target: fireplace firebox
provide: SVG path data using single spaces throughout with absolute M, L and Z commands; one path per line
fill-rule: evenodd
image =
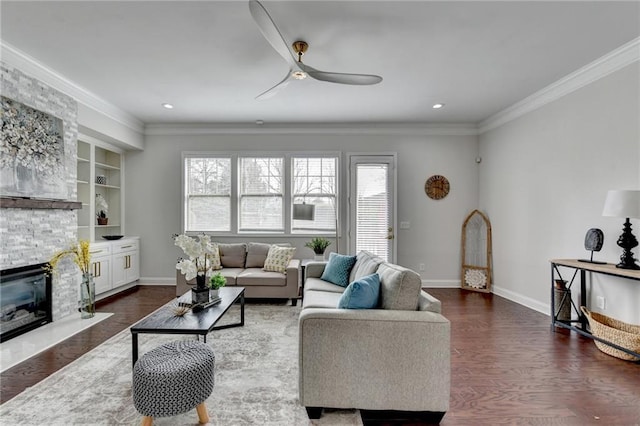
M 0 271 L 0 343 L 34 329 L 52 321 L 52 283 L 51 276 L 46 274 L 44 268 L 46 263 L 8 269 Z

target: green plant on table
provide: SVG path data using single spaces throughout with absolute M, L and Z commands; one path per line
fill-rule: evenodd
M 226 278 L 219 272 L 210 277 L 209 286 L 210 290 L 216 290 L 226 285 Z
M 328 239 L 321 237 L 314 237 L 313 239 L 305 244 L 306 247 L 311 248 L 314 252 L 314 253 L 319 255 L 324 253 L 326 249 L 331 243 Z

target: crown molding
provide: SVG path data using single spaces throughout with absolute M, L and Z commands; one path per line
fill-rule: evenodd
M 202 123 L 183 124 L 179 123 L 171 124 L 158 123 L 146 125 L 144 135 L 149 136 L 165 136 L 227 134 L 322 134 L 345 135 L 384 135 L 417 136 L 433 135 L 442 136 L 474 136 L 478 134 L 477 126 L 473 123 L 459 123 L 455 124 L 449 123 L 297 123 L 293 124 L 279 123 L 268 124 L 222 123 L 218 124 Z
M 0 39 L 0 56 L 5 63 L 15 67 L 47 84 L 55 89 L 60 91 L 72 97 L 78 102 L 129 128 L 134 131 L 142 134 L 144 131 L 144 123 L 132 115 L 122 110 L 71 81 L 57 72 L 41 63 L 34 58 L 19 50 L 4 41 Z
M 503 110 L 478 123 L 478 134 L 481 134 L 504 124 L 560 98 L 631 64 L 640 60 L 640 37 L 627 43 L 585 66 Z

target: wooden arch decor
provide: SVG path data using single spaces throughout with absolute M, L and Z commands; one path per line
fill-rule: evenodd
M 475 210 L 468 215 L 463 224 L 462 229 L 462 248 L 461 287 L 464 289 L 488 293 L 491 292 L 492 276 L 491 258 L 492 254 L 491 225 L 486 215 L 478 210 Z

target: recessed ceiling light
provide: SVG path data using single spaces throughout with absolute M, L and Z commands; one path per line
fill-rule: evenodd
M 433 109 L 439 109 L 445 106 L 444 105 L 443 103 L 437 103 L 432 106 Z
M 260 119 L 256 120 L 255 124 L 260 126 L 263 125 L 264 125 L 264 121 Z
M 172 109 L 175 107 L 172 104 L 168 103 L 163 103 L 162 106 L 167 109 Z

